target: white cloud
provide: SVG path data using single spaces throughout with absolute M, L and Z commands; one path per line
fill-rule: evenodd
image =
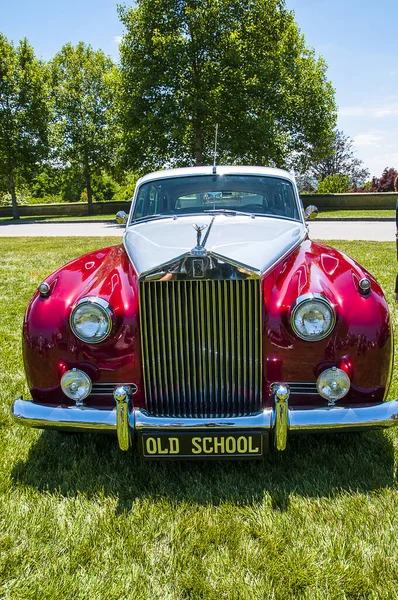
M 340 107 L 339 110 L 339 117 L 360 117 L 367 116 L 368 111 L 367 110 L 367 109 L 361 106 L 348 106 L 344 107 Z
M 367 107 L 359 105 L 357 106 L 346 106 L 340 107 L 339 112 L 339 117 L 358 117 L 377 118 L 394 117 L 398 116 L 398 105 L 396 104 L 390 106 L 372 107 Z
M 354 136 L 353 140 L 356 147 L 360 148 L 371 147 L 376 148 L 380 148 L 384 137 L 376 133 L 362 133 Z
M 122 40 L 122 36 L 115 36 L 114 38 L 114 42 L 118 45 L 120 44 Z
M 381 108 L 383 109 L 376 110 L 374 114 L 374 116 L 378 118 L 382 118 L 392 116 L 396 116 L 398 115 L 398 111 L 397 109 L 385 108 Z
M 383 171 L 386 167 L 398 169 L 398 152 L 387 152 L 385 153 L 376 153 L 366 161 L 368 167 L 370 168 L 371 174 L 380 177 Z

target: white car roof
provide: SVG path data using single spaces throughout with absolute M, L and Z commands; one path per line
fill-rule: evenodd
M 218 175 L 246 175 L 269 176 L 279 177 L 290 180 L 291 182 L 295 183 L 294 175 L 285 170 L 267 167 L 249 166 L 225 166 L 217 165 L 216 170 Z M 213 166 L 202 166 L 200 167 L 189 167 L 163 170 L 150 173 L 144 176 L 137 181 L 137 186 L 149 181 L 169 177 L 179 177 L 201 175 L 213 175 Z

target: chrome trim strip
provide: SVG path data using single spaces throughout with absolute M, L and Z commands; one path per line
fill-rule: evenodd
M 261 271 L 260 271 L 254 267 L 244 263 L 240 262 L 218 253 L 213 251 L 209 251 L 207 255 L 230 265 L 234 267 L 239 270 L 240 269 L 246 272 L 249 278 L 253 279 L 257 279 L 261 277 Z
M 294 432 L 338 430 L 347 431 L 356 429 L 385 428 L 398 425 L 398 399 L 372 406 L 350 408 L 328 407 L 316 409 L 289 409 L 288 413 L 289 431 Z M 54 427 L 76 430 L 116 431 L 116 408 L 109 410 L 102 410 L 86 407 L 47 406 L 19 398 L 13 403 L 11 411 L 13 418 L 18 422 L 25 425 L 39 428 Z M 242 417 L 210 418 L 181 418 L 155 417 L 140 409 L 130 409 L 128 415 L 130 429 L 139 432 L 143 430 L 167 430 L 200 429 L 204 431 L 222 429 L 238 429 L 242 430 L 259 429 L 270 430 L 275 420 L 273 409 L 269 408 L 254 414 Z
M 49 406 L 32 402 L 33 401 L 23 400 L 20 396 L 12 405 L 11 412 L 14 419 L 20 423 L 27 426 L 43 428 L 48 427 L 55 427 L 78 430 L 93 429 L 99 431 L 116 431 L 116 409 L 110 410 L 105 409 L 101 410 L 85 406 L 74 406 L 70 407 L 62 406 Z
M 316 382 L 289 382 L 289 381 L 285 383 L 289 387 L 291 395 L 319 395 L 316 385 Z M 272 386 L 274 384 L 271 384 L 271 388 Z
M 271 427 L 272 409 L 266 409 L 258 413 L 242 417 L 210 418 L 181 418 L 155 417 L 141 409 L 135 409 L 130 415 L 130 425 L 135 427 L 136 432 L 143 430 L 170 430 L 193 429 L 202 429 L 206 431 L 214 429 L 265 429 L 269 430 Z
M 317 409 L 301 410 L 291 409 L 289 412 L 289 418 L 290 422 L 289 427 L 290 431 L 307 431 L 344 430 L 378 428 L 385 428 L 398 425 L 398 400 L 393 400 L 372 406 L 345 408 L 336 406 Z
M 134 383 L 107 382 L 103 383 L 93 383 L 91 391 L 90 396 L 104 396 L 109 395 L 113 396 L 114 391 L 116 387 L 123 386 L 127 386 L 130 390 L 130 392 L 133 396 L 138 390 L 138 386 Z

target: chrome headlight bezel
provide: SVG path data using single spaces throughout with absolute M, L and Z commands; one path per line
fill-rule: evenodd
M 290 318 L 290 324 L 293 331 L 299 338 L 308 341 L 318 341 L 324 339 L 330 334 L 334 327 L 336 322 L 336 314 L 333 305 L 324 295 L 317 293 L 307 293 L 298 297 L 291 307 Z M 317 335 L 307 335 L 298 329 L 295 320 L 298 310 L 302 308 L 304 304 L 315 303 L 322 309 L 329 311 L 330 317 L 330 322 L 327 328 Z
M 97 344 L 102 342 L 110 335 L 114 322 L 114 312 L 110 304 L 102 298 L 95 296 L 88 296 L 82 298 L 74 305 L 70 315 L 69 322 L 70 327 L 74 335 L 80 340 L 86 343 L 93 344 Z M 82 335 L 76 328 L 75 321 L 74 321 L 77 311 L 83 307 L 84 305 L 91 306 L 95 305 L 96 309 L 100 309 L 107 322 L 105 330 L 98 336 L 91 337 Z
M 347 373 L 343 370 L 334 366 L 321 372 L 317 379 L 316 385 L 318 393 L 331 404 L 333 404 L 347 395 L 350 390 L 351 381 Z
M 89 396 L 92 390 L 92 383 L 90 377 L 83 371 L 74 367 L 73 369 L 67 371 L 61 376 L 60 385 L 63 392 L 69 399 L 74 400 L 77 404 L 81 404 L 85 398 Z M 78 387 L 75 387 L 72 391 L 69 379 L 75 380 L 71 383 Z M 76 382 L 80 381 L 80 385 Z

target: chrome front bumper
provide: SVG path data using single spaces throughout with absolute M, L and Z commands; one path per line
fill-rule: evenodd
M 156 417 L 149 414 L 144 410 L 132 407 L 129 388 L 121 386 L 114 390 L 115 406 L 113 410 L 91 408 L 86 406 L 62 407 L 53 407 L 18 398 L 12 405 L 12 415 L 16 421 L 27 426 L 42 428 L 50 427 L 76 431 L 91 430 L 116 433 L 121 450 L 128 450 L 135 434 L 171 431 L 177 432 L 190 431 L 214 432 L 219 431 L 262 431 L 272 435 L 274 445 L 277 450 L 285 450 L 288 432 L 323 431 L 351 431 L 365 429 L 385 428 L 398 425 L 398 399 L 370 406 L 345 408 L 336 406 L 310 409 L 288 408 L 289 392 L 288 386 L 281 384 L 274 389 L 274 406 L 252 415 L 230 418 L 182 418 Z

